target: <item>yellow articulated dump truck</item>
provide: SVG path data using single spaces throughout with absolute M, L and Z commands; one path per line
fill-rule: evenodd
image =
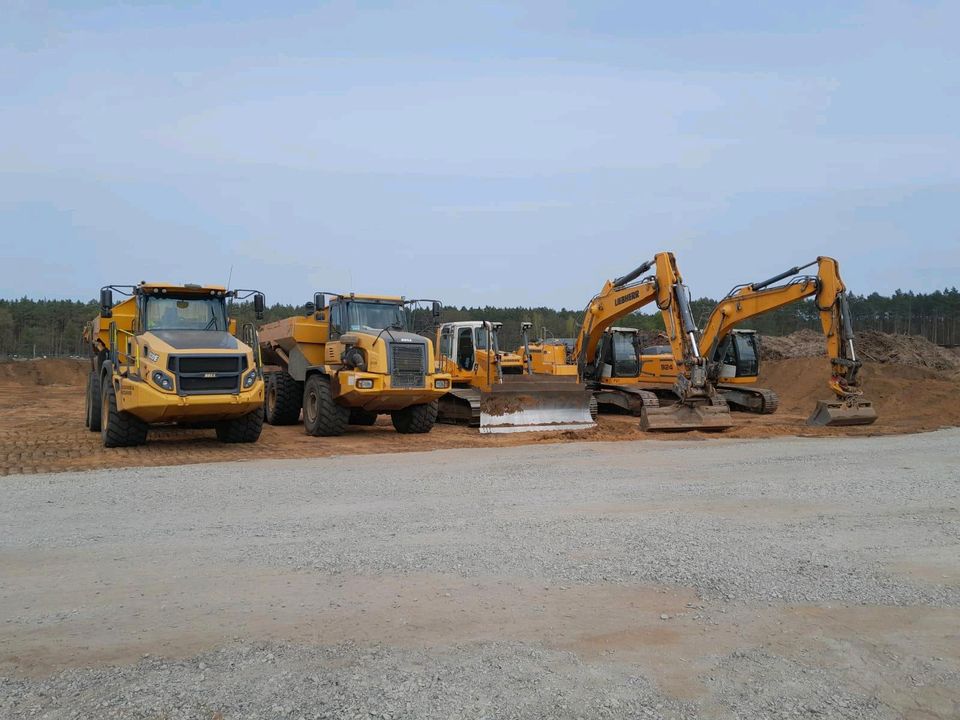
M 437 419 L 438 401 L 451 388 L 451 375 L 437 372 L 433 345 L 427 337 L 408 331 L 408 308 L 423 302 L 432 303 L 432 316 L 439 316 L 440 302 L 412 300 L 392 296 L 316 293 L 305 314 L 264 325 L 259 332 L 260 349 L 267 367 L 265 413 L 267 423 L 278 425 L 297 424 L 302 413 L 305 432 L 316 437 L 341 435 L 349 425 L 374 425 L 379 414 L 390 414 L 394 428 L 401 433 L 428 433 Z
M 137 446 L 146 442 L 150 425 L 173 424 L 214 427 L 219 441 L 231 443 L 255 442 L 262 430 L 264 388 L 254 325 L 243 326 L 244 343 L 237 338 L 236 321 L 228 319 L 227 298 L 245 299 L 252 296 L 257 317 L 262 317 L 265 296 L 253 290 L 228 290 L 222 286 L 182 285 L 143 282 L 135 286 L 108 286 L 101 289 L 99 315 L 84 329 L 84 341 L 90 344 L 92 365 L 86 392 L 86 427 L 101 434 L 105 447 Z M 127 296 L 114 306 L 113 292 Z

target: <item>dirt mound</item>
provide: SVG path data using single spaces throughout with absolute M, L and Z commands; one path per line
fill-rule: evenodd
M 872 331 L 862 331 L 856 335 L 856 350 L 861 359 L 877 363 L 906 365 L 950 372 L 960 371 L 960 355 L 938 346 L 919 336 L 894 335 Z M 822 334 L 811 330 L 802 330 L 783 337 L 764 336 L 762 340 L 762 353 L 765 360 L 782 360 L 794 358 L 823 357 L 825 350 L 825 342 Z
M 22 386 L 72 385 L 80 386 L 85 385 L 90 366 L 88 361 L 71 359 L 38 359 L 0 363 L 0 384 Z
M 866 361 L 861 376 L 865 399 L 872 401 L 879 417 L 877 423 L 870 427 L 874 432 L 913 432 L 960 425 L 960 404 L 957 400 L 960 389 L 960 382 L 935 369 L 892 363 L 882 364 Z M 825 358 L 792 358 L 764 364 L 757 385 L 775 390 L 781 400 L 777 414 L 768 417 L 774 420 L 779 416 L 806 417 L 814 408 L 817 400 L 828 400 L 833 396 L 827 385 L 830 374 L 829 361 Z

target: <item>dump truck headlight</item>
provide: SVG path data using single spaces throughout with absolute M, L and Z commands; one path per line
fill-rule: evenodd
M 244 389 L 249 389 L 253 385 L 257 378 L 258 373 L 256 369 L 251 371 L 244 377 L 243 384 Z
M 356 387 L 359 389 L 373 389 L 374 385 L 374 379 L 358 379 L 356 382 Z
M 155 370 L 151 375 L 151 378 L 156 385 L 165 390 L 169 391 L 173 390 L 173 380 L 171 376 L 159 370 Z
M 449 380 L 445 379 L 437 379 L 435 382 L 435 388 L 440 389 L 449 389 Z

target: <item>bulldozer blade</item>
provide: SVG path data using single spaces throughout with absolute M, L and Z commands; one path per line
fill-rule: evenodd
M 480 433 L 503 433 L 545 431 L 577 430 L 588 429 L 595 425 L 590 412 L 591 393 L 578 383 L 562 383 L 554 387 L 546 386 L 536 387 L 531 384 L 521 387 L 511 387 L 505 383 L 482 395 L 480 406 Z
M 679 403 L 678 404 L 657 408 L 650 408 L 644 407 L 641 412 L 640 428 L 646 431 L 724 431 L 734 424 L 728 408 L 724 405 L 699 405 Z
M 808 419 L 806 424 L 814 426 L 848 426 L 873 424 L 877 419 L 877 414 L 872 402 L 860 400 L 852 401 L 833 400 L 831 401 L 818 401 L 815 409 Z

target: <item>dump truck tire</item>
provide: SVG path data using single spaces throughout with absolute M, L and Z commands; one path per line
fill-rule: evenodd
M 217 439 L 224 443 L 249 443 L 256 442 L 260 437 L 264 420 L 264 409 L 258 407 L 255 411 L 241 417 L 216 423 L 215 428 Z
M 102 392 L 99 372 L 91 371 L 88 378 L 86 397 L 86 412 L 85 425 L 92 432 L 101 432 L 101 414 Z
M 358 408 L 350 409 L 349 424 L 363 426 L 371 426 L 375 424 L 378 416 L 377 413 Z
M 310 376 L 305 383 L 303 398 L 303 411 L 304 427 L 307 434 L 314 436 L 337 436 L 343 434 L 348 424 L 350 413 L 349 409 L 339 405 L 334 401 L 328 377 L 316 374 Z
M 102 387 L 101 404 L 101 435 L 104 446 L 109 448 L 138 446 L 146 442 L 148 431 L 148 425 L 131 414 L 118 410 L 115 390 L 112 383 L 109 379 Z
M 392 422 L 397 432 L 404 434 L 425 433 L 430 432 L 436 422 L 438 411 L 438 401 L 429 403 L 411 406 L 391 413 Z
M 595 396 L 591 394 L 589 402 L 589 411 L 591 419 L 596 423 L 599 412 L 599 407 L 598 402 Z
M 296 424 L 299 420 L 303 401 L 304 391 L 303 386 L 295 380 L 289 373 L 281 371 L 267 374 L 266 389 L 264 399 L 265 421 L 269 424 L 277 426 Z

